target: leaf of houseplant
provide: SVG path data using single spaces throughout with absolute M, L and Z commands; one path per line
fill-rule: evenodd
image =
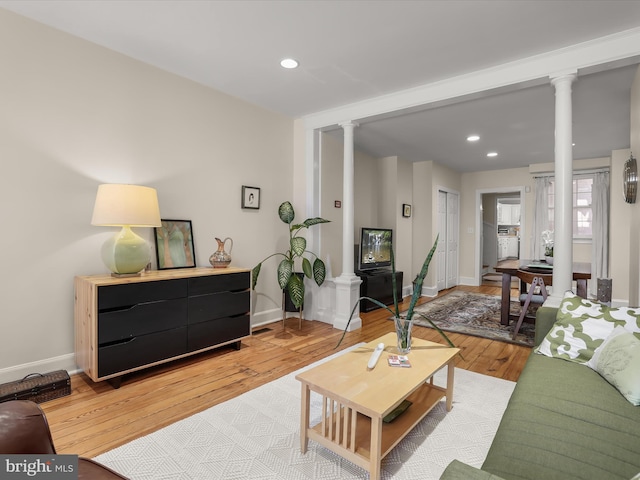
M 360 297 L 356 302 L 351 312 L 349 319 L 341 336 L 335 348 L 339 346 L 343 340 L 356 309 L 360 304 L 361 300 L 367 300 L 377 305 L 381 308 L 386 309 L 393 317 L 394 313 L 389 307 L 378 300 L 370 297 Z
M 261 269 L 262 263 L 257 264 L 252 270 L 252 274 L 251 289 L 255 289 L 260 271 Z
M 301 257 L 306 249 L 306 245 L 307 243 L 305 237 L 292 237 L 290 243 L 291 251 L 294 257 Z
M 291 203 L 287 201 L 282 203 L 279 207 L 278 212 L 280 219 L 285 223 L 290 224 L 293 220 L 295 216 L 295 212 Z
M 326 275 L 326 267 L 323 261 L 316 257 L 316 258 L 313 264 L 313 277 L 315 281 L 318 286 L 322 285 L 325 279 Z
M 292 276 L 293 270 L 293 262 L 287 259 L 283 259 L 280 263 L 277 270 L 278 281 L 280 288 L 284 290 L 287 286 Z
M 312 217 L 314 218 L 309 218 L 304 221 L 304 226 L 308 228 L 309 227 L 318 224 L 325 223 L 329 223 L 330 221 L 320 217 Z
M 414 290 L 407 313 L 407 318 L 410 319 L 412 318 L 415 306 L 417 302 L 421 295 L 423 283 L 428 271 L 429 265 L 434 254 L 436 250 L 439 238 L 439 233 L 431 249 L 424 262 L 420 272 L 416 278 L 415 283 Z M 449 341 L 448 337 L 441 332 L 438 332 L 443 336 Z
M 455 348 L 455 345 L 453 343 L 444 332 L 444 331 L 439 328 L 434 322 L 423 314 L 419 312 L 417 314 L 429 323 L 432 327 L 434 329 L 442 336 L 449 345 L 451 347 Z M 458 354 L 464 359 L 460 353 Z
M 311 262 L 306 258 L 302 258 L 302 267 L 304 275 L 309 278 L 313 278 Z
M 292 275 L 289 280 L 288 287 L 288 291 L 291 299 L 296 308 L 300 308 L 303 302 L 304 298 L 304 286 L 303 277 L 298 275 Z

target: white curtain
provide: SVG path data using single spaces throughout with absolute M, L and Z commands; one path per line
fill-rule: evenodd
M 592 225 L 592 254 L 591 277 L 589 284 L 589 292 L 593 297 L 597 297 L 597 278 L 607 278 L 609 274 L 608 255 L 609 241 L 608 237 L 609 225 L 609 172 L 599 172 L 595 173 L 592 188 L 592 210 L 593 214 Z
M 533 238 L 531 244 L 531 259 L 544 259 L 544 248 L 542 238 L 542 232 L 549 229 L 549 216 L 548 193 L 550 186 L 550 177 L 535 177 L 535 202 L 533 224 Z

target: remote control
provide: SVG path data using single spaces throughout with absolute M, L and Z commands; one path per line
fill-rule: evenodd
M 369 369 L 373 369 L 376 365 L 378 360 L 382 353 L 384 349 L 384 343 L 379 343 L 376 348 L 373 352 L 371 356 L 367 366 Z

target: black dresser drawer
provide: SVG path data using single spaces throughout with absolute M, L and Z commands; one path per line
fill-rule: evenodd
M 239 292 L 224 292 L 212 294 L 189 297 L 188 314 L 189 320 L 189 324 L 197 323 L 223 317 L 227 317 L 247 313 L 250 311 L 250 291 L 241 291 Z
M 98 373 L 100 377 L 122 372 L 141 366 L 184 354 L 187 350 L 186 340 L 187 336 L 187 326 L 179 328 L 135 337 L 122 342 L 98 347 Z
M 238 291 L 245 290 L 250 288 L 250 272 L 242 272 L 238 273 L 213 275 L 197 277 L 193 277 L 189 279 L 189 294 L 190 296 L 229 291 Z
M 170 299 L 187 297 L 188 279 L 176 279 L 174 280 L 167 280 L 104 286 L 98 287 L 98 311 L 102 311 L 110 309 L 132 306 L 137 304 Z
M 186 298 L 179 298 L 170 300 L 136 304 L 127 308 L 104 311 L 98 313 L 98 333 L 99 345 L 137 336 L 176 328 L 187 325 L 187 309 L 188 303 Z
M 203 349 L 215 344 L 228 342 L 243 337 L 250 335 L 250 316 L 247 314 L 234 317 L 226 317 L 217 319 L 188 326 L 188 350 L 193 351 Z

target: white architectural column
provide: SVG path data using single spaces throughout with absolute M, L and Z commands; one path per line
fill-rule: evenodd
M 564 292 L 571 289 L 573 276 L 573 197 L 572 138 L 572 84 L 576 78 L 576 71 L 551 78 L 551 82 L 555 89 L 555 155 L 554 218 L 554 244 L 553 297 L 563 297 Z
M 354 122 L 349 121 L 340 124 L 344 132 L 343 192 L 342 203 L 343 213 L 342 272 L 340 276 L 335 279 L 336 291 L 336 314 L 333 324 L 334 328 L 344 330 L 349 320 L 352 310 L 360 295 L 360 278 L 354 274 L 354 205 L 355 201 L 354 194 L 354 128 L 358 125 Z M 349 331 L 361 328 L 363 322 L 359 316 L 359 308 L 357 308 L 349 325 Z

